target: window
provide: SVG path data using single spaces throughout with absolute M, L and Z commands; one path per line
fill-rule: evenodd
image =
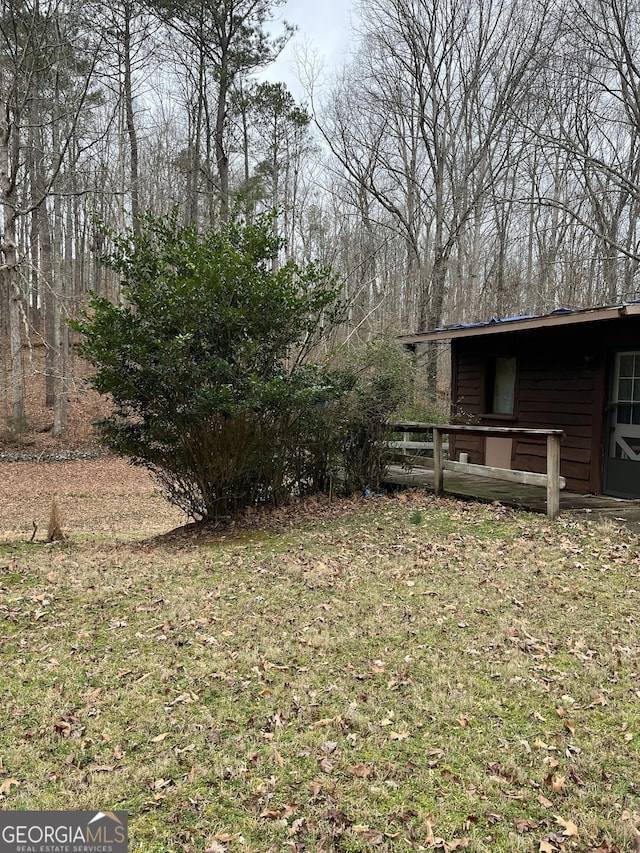
M 627 424 L 640 425 L 640 353 L 629 353 L 627 354 L 620 354 L 618 362 L 617 379 L 617 401 L 618 405 L 617 424 Z
M 487 401 L 490 413 L 505 415 L 513 415 L 514 411 L 516 368 L 516 357 L 498 357 L 488 362 L 488 376 Z

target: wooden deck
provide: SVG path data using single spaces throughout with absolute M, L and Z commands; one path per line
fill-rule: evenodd
M 565 433 L 562 429 L 508 427 L 462 424 L 440 424 L 420 422 L 396 422 L 387 424 L 391 431 L 403 433 L 404 456 L 395 462 L 414 464 L 426 464 L 426 459 L 406 453 L 406 447 L 412 443 L 408 440 L 415 434 L 433 436 L 433 464 L 428 466 L 434 469 L 433 489 L 436 495 L 441 495 L 443 488 L 443 472 L 447 471 L 476 478 L 487 478 L 510 483 L 544 487 L 546 491 L 546 515 L 553 520 L 560 511 L 560 492 L 566 485 L 566 479 L 560 475 L 560 445 Z M 543 440 L 546 444 L 546 470 L 543 474 L 536 470 L 512 469 L 510 465 L 504 466 L 470 463 L 468 458 L 456 460 L 448 458 L 448 440 L 461 435 L 478 436 L 484 438 L 517 439 Z M 445 454 L 445 435 L 447 450 Z
M 546 513 L 546 490 L 538 486 L 530 486 L 483 478 L 477 478 L 455 472 L 444 471 L 444 492 L 448 495 L 485 502 L 496 502 L 534 512 Z M 603 495 L 582 495 L 561 491 L 560 496 L 560 516 L 568 514 L 607 519 L 617 524 L 626 526 L 640 534 L 640 501 L 625 500 Z M 384 481 L 391 485 L 423 486 L 431 492 L 434 488 L 434 471 L 426 468 L 415 467 L 410 469 L 397 465 L 390 465 Z

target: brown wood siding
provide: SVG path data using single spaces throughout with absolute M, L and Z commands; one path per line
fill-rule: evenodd
M 484 439 L 480 436 L 450 436 L 449 445 L 449 457 L 454 460 L 459 460 L 459 453 L 468 453 L 469 457 L 469 462 L 473 464 L 484 464 Z
M 558 363 L 557 357 L 545 359 L 523 353 L 520 358 L 518 397 L 518 426 L 564 429 L 565 439 L 561 446 L 561 473 L 567 480 L 567 487 L 570 491 L 589 492 L 593 456 L 592 437 L 593 433 L 595 373 L 593 366 L 582 358 L 579 352 L 569 350 L 562 365 Z M 546 446 L 542 443 L 534 447 L 530 442 L 518 441 L 514 443 L 513 468 L 543 472 L 546 470 Z
M 484 362 L 454 348 L 452 360 L 452 369 L 456 371 L 454 380 L 452 384 L 452 421 L 458 423 L 466 423 L 470 418 L 474 419 L 479 415 L 484 404 Z M 474 464 L 484 464 L 484 439 L 479 436 L 451 436 L 449 443 L 449 457 L 458 461 L 460 453 L 468 453 L 470 462 Z
M 561 448 L 561 473 L 567 480 L 569 491 L 585 492 L 594 490 L 594 483 L 600 483 L 601 460 L 597 450 L 603 416 L 601 407 L 593 403 L 602 396 L 604 361 L 601 353 L 593 350 L 593 328 L 588 335 L 574 331 L 560 335 L 531 333 L 493 338 L 460 339 L 454 342 L 456 373 L 454 387 L 456 391 L 452 413 L 458 423 L 468 420 L 484 425 L 561 429 L 566 433 Z M 499 356 L 516 356 L 518 368 L 514 418 L 498 418 L 482 409 L 486 406 L 484 389 L 486 364 Z M 546 472 L 546 442 L 514 439 L 511 462 L 513 468 L 538 472 Z M 456 437 L 451 443 L 452 458 L 458 458 L 460 452 L 468 452 L 472 462 L 484 462 L 483 439 L 476 437 Z
M 461 360 L 458 364 L 456 391 L 453 403 L 454 411 L 460 410 L 472 414 L 478 414 L 483 404 L 484 390 L 484 364 L 467 360 Z

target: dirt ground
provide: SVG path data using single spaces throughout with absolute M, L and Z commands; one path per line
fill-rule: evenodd
M 187 522 L 186 515 L 173 507 L 162 497 L 156 484 L 146 471 L 131 465 L 119 458 L 104 457 L 99 459 L 58 462 L 28 462 L 0 463 L 0 542 L 29 541 L 37 525 L 36 540 L 46 539 L 52 505 L 55 499 L 58 509 L 62 531 L 68 537 L 127 538 L 142 538 L 168 531 Z
M 68 427 L 59 439 L 52 435 L 53 413 L 45 404 L 44 371 L 44 348 L 35 345 L 24 348 L 23 360 L 25 365 L 27 430 L 16 434 L 0 425 L 0 543 L 29 541 L 35 532 L 34 540 L 46 540 L 53 501 L 57 504 L 62 532 L 70 538 L 98 538 L 138 539 L 168 531 L 187 522 L 186 516 L 163 499 L 156 483 L 145 470 L 130 465 L 127 461 L 104 454 L 97 441 L 93 423 L 109 412 L 108 402 L 89 387 L 86 378 L 91 370 L 79 358 L 74 361 L 74 377 L 69 384 Z M 9 404 L 5 398 L 3 406 L 6 415 Z

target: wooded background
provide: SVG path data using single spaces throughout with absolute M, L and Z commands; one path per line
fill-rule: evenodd
M 11 0 L 0 4 L 1 389 L 3 419 L 16 431 L 25 426 L 25 349 L 44 346 L 46 402 L 54 411 L 53 435 L 64 432 L 68 385 L 75 369 L 67 317 L 78 315 L 90 290 L 118 300 L 118 280 L 98 262 L 106 241 L 94 218 L 119 231 L 133 227 L 144 211 L 167 212 L 177 206 L 182 221 L 209 224 L 278 208 L 277 228 L 291 258 L 329 263 L 342 278 L 350 309 L 345 335 L 417 331 L 449 323 L 633 300 L 638 294 L 640 184 L 640 4 L 631 0 L 367 0 L 359 5 L 350 62 L 321 86 L 310 62 L 301 71 L 307 94 L 298 104 L 283 83 L 261 83 L 258 74 L 273 61 L 291 34 L 276 0 L 65 0 Z

